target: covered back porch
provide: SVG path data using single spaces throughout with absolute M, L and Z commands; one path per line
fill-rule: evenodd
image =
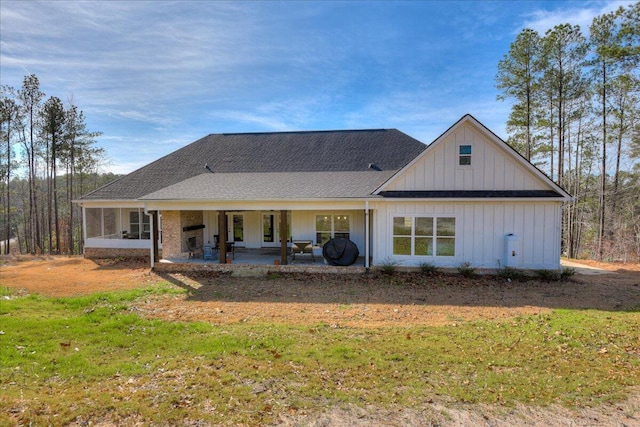
M 345 238 L 353 242 L 358 249 L 359 255 L 354 264 L 366 268 L 369 243 L 369 211 L 363 208 L 364 203 L 360 203 L 360 209 L 349 207 L 328 209 L 317 206 L 306 209 L 258 209 L 236 208 L 224 209 L 186 208 L 182 205 L 180 210 L 164 209 L 157 211 L 162 223 L 161 240 L 162 248 L 161 257 L 155 248 L 151 251 L 156 254 L 152 262 L 196 264 L 226 264 L 285 265 L 292 264 L 316 266 L 320 267 L 326 265 L 322 252 L 324 244 L 335 238 Z M 298 242 L 306 242 L 304 252 L 296 250 Z

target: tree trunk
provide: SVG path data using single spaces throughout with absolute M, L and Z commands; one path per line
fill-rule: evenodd
M 602 115 L 602 147 L 601 176 L 599 200 L 599 216 L 598 239 L 597 255 L 599 260 L 602 260 L 604 256 L 604 245 L 605 223 L 605 205 L 606 200 L 605 196 L 606 186 L 606 153 L 607 131 L 606 88 L 606 64 L 603 60 L 602 65 L 602 74 L 603 78 L 602 89 L 602 103 L 601 107 Z
M 624 108 L 621 101 L 620 103 L 621 107 L 619 121 L 619 127 L 618 131 L 617 140 L 616 164 L 614 176 L 614 185 L 612 197 L 612 214 L 615 215 L 618 195 L 620 166 L 622 150 L 622 143 L 624 132 Z M 621 93 L 621 97 L 623 96 Z
M 10 213 L 11 209 L 10 196 L 11 174 L 11 116 L 9 116 L 7 123 L 7 173 L 6 198 L 5 221 L 6 221 L 5 228 L 6 235 L 5 254 L 10 254 L 11 226 L 11 215 Z
M 59 218 L 58 201 L 56 177 L 57 173 L 57 169 L 55 163 L 55 158 L 53 166 L 52 164 L 53 170 L 53 192 L 54 212 L 55 234 L 56 243 L 55 248 L 55 253 L 58 254 L 60 253 L 60 235 Z
M 52 139 L 51 149 L 47 140 L 45 163 L 47 194 L 47 210 L 46 219 L 48 240 L 47 244 L 48 248 L 48 254 L 53 254 L 53 238 L 52 213 L 53 209 L 52 204 L 53 199 L 52 178 L 53 169 L 50 163 L 53 157 L 52 148 L 55 143 L 55 139 Z
M 73 182 L 74 184 L 73 176 L 75 168 L 74 166 L 75 164 L 75 152 L 74 154 L 75 148 L 72 141 L 70 149 L 70 164 L 68 169 L 69 187 L 69 202 L 70 206 L 69 213 L 69 237 L 69 250 L 71 254 L 75 254 L 74 247 L 74 219 L 73 190 Z

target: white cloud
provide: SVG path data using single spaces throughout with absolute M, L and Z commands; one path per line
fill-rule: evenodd
M 105 132 L 99 140 L 113 159 L 112 170 L 130 170 L 209 133 L 227 132 L 396 127 L 427 143 L 468 112 L 500 134 L 508 115 L 508 105 L 495 101 L 494 69 L 514 36 L 501 32 L 505 22 L 534 26 L 542 32 L 560 22 L 582 23 L 603 12 L 627 3 L 546 2 L 543 10 L 538 2 L 500 2 L 281 2 L 123 1 L 5 1 L 0 1 L 0 76 L 3 84 L 19 87 L 25 74 L 36 73 L 46 94 L 72 100 L 86 113 L 89 129 Z
M 216 132 L 220 131 L 220 127 L 229 132 L 258 131 L 290 131 L 320 129 L 323 125 L 324 120 L 331 120 L 332 113 L 331 109 L 335 104 L 333 97 L 327 93 L 307 96 L 300 93 L 292 94 L 284 93 L 272 100 L 262 100 L 258 102 L 243 101 L 238 108 L 217 108 L 209 111 L 207 115 L 218 127 Z
M 522 28 L 530 28 L 537 31 L 539 34 L 544 35 L 546 31 L 552 29 L 554 26 L 566 23 L 573 25 L 579 25 L 582 32 L 586 35 L 593 20 L 596 17 L 615 10 L 622 6 L 626 6 L 633 3 L 633 1 L 628 1 L 612 0 L 614 1 L 596 2 L 562 2 L 563 7 L 551 10 L 545 9 L 539 9 L 528 14 L 523 24 Z

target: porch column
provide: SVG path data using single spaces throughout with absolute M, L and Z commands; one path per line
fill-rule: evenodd
M 227 238 L 227 222 L 226 211 L 218 211 L 218 233 L 219 263 L 222 264 L 226 264 L 226 254 L 227 244 L 226 246 Z
M 368 199 L 365 203 L 365 267 L 368 272 L 370 265 L 370 259 L 369 261 L 370 255 L 370 221 L 369 204 Z
M 280 210 L 280 232 L 281 248 L 280 246 L 281 252 L 281 258 L 280 265 L 286 265 L 288 260 L 288 250 L 287 243 L 288 239 L 287 232 L 287 210 Z
M 159 250 L 158 246 L 159 234 L 159 230 L 158 211 L 150 211 L 152 223 L 151 226 L 152 233 L 151 237 L 152 245 L 152 265 L 159 260 Z

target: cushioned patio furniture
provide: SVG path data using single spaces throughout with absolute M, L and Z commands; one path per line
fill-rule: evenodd
M 313 262 L 315 262 L 315 257 L 313 251 L 312 240 L 292 240 L 291 251 L 292 258 L 292 262 L 295 262 L 296 256 L 300 257 L 305 256 L 310 256 Z

